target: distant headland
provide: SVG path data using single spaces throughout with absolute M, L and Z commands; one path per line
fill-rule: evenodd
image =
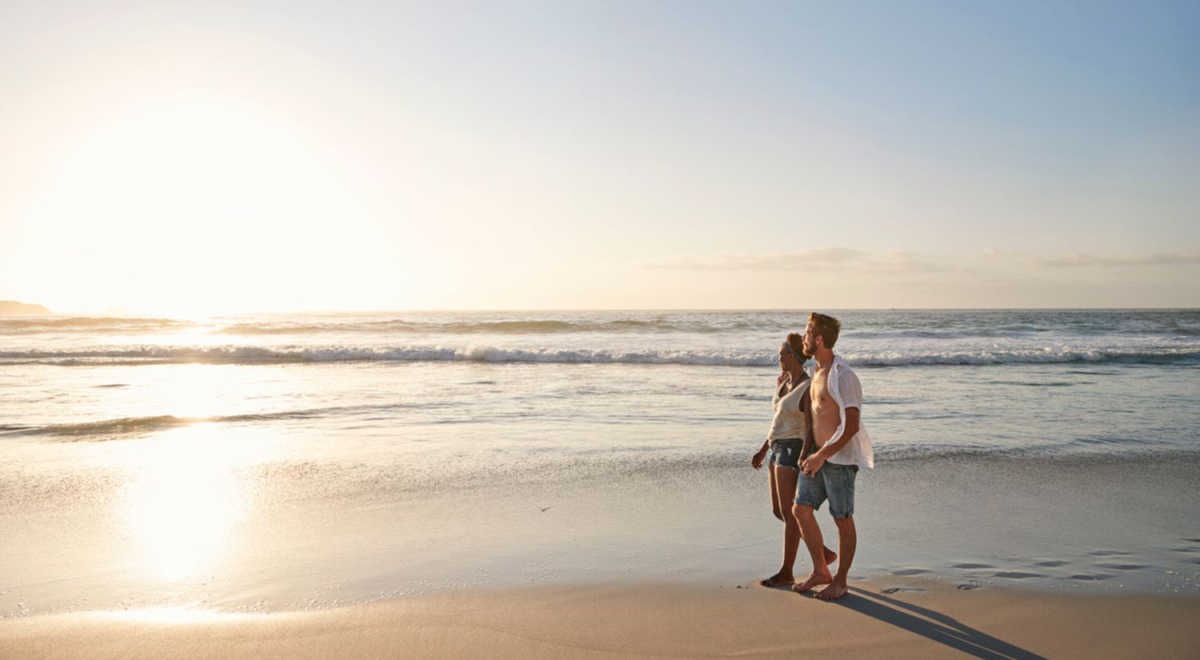
M 4 301 L 0 300 L 0 316 L 7 315 L 18 315 L 22 316 L 39 315 L 50 315 L 54 313 L 47 308 L 41 305 L 23 303 L 15 301 Z

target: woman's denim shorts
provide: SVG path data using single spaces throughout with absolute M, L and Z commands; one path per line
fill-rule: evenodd
M 769 463 L 773 465 L 778 465 L 790 468 L 799 471 L 799 466 L 800 456 L 803 446 L 803 439 L 778 439 L 771 442 L 769 453 Z

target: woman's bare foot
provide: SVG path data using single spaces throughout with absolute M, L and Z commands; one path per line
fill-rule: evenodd
M 827 548 L 824 548 L 824 555 L 827 566 L 828 564 L 836 563 L 838 557 L 837 553 Z
M 816 598 L 823 600 L 830 601 L 838 599 L 845 595 L 849 591 L 845 582 L 841 580 L 834 580 L 824 589 L 816 593 Z
M 820 573 L 814 570 L 803 583 L 795 584 L 791 589 L 798 593 L 803 593 L 817 586 L 830 584 L 832 581 L 832 577 L 827 571 Z
M 790 573 L 786 573 L 782 571 L 768 578 L 761 580 L 760 584 L 765 587 L 775 587 L 791 585 L 795 583 L 794 576 Z

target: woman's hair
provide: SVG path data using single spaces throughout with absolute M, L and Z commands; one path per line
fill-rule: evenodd
M 786 338 L 782 346 L 788 347 L 801 363 L 812 357 L 804 352 L 803 341 L 803 335 L 795 333 L 789 333 Z

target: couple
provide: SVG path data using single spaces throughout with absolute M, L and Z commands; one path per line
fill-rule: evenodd
M 840 331 L 840 322 L 833 317 L 813 312 L 810 316 L 803 336 L 789 333 L 778 354 L 782 370 L 773 399 L 775 414 L 767 440 L 751 461 L 758 470 L 769 453 L 769 478 L 774 515 L 785 523 L 783 565 L 778 573 L 760 582 L 767 587 L 790 585 L 798 593 L 821 587 L 815 597 L 830 601 L 847 594 L 847 577 L 856 549 L 856 532 L 853 519 L 855 478 L 860 467 L 873 468 L 873 453 L 869 437 L 860 423 L 862 389 L 856 374 L 833 350 Z M 839 549 L 837 554 L 825 546 L 814 513 L 827 500 L 838 531 Z M 792 573 L 800 539 L 804 540 L 814 568 L 808 577 L 798 582 Z M 803 367 L 809 357 L 817 361 L 811 377 Z M 831 574 L 829 565 L 838 561 L 836 574 Z

